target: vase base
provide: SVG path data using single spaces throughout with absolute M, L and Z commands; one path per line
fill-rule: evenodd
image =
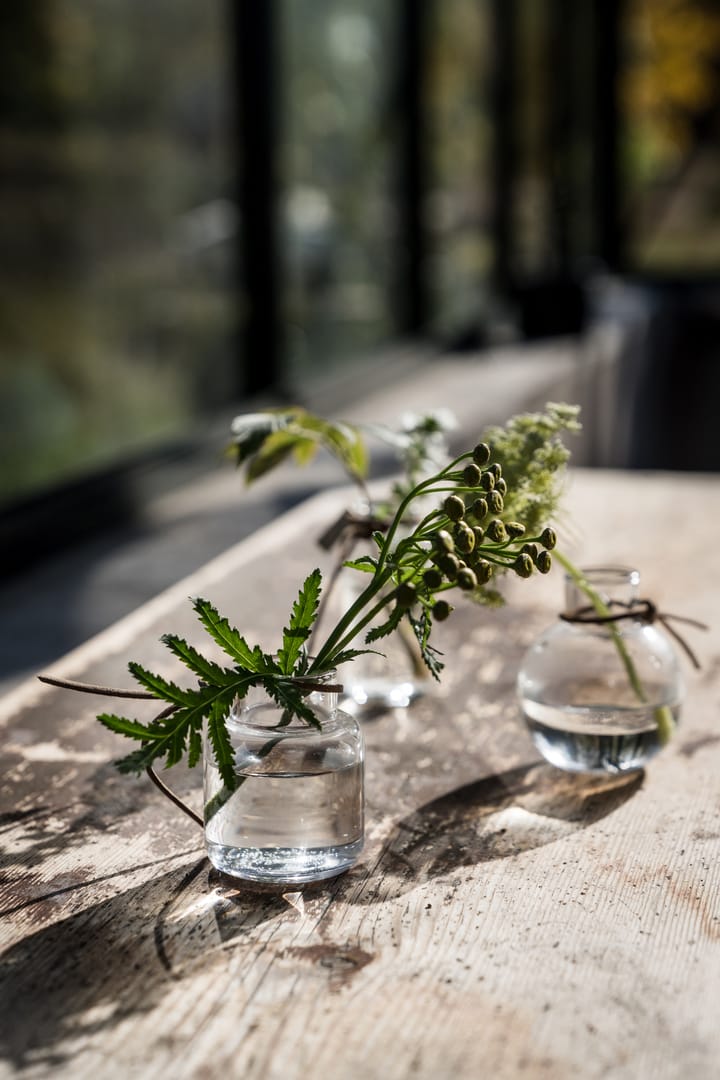
M 257 883 L 285 885 L 304 884 L 334 877 L 349 869 L 357 860 L 363 848 L 363 838 L 353 843 L 332 847 L 311 849 L 295 848 L 241 848 L 208 843 L 207 847 L 209 860 L 216 869 L 230 876 Z
M 426 692 L 426 680 L 422 679 L 393 680 L 380 677 L 354 682 L 345 679 L 345 692 L 342 702 L 342 709 L 356 716 L 365 712 L 376 712 L 393 708 L 406 708 L 414 701 L 424 696 Z

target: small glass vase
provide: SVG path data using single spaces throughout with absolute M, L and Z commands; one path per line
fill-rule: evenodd
M 368 718 L 385 710 L 395 708 L 406 708 L 430 691 L 431 678 L 422 658 L 418 643 L 407 621 L 403 620 L 392 635 L 386 636 L 367 646 L 360 645 L 370 651 L 356 657 L 343 673 L 344 692 L 341 702 L 342 707 L 360 719 Z M 331 626 L 341 614 L 349 609 L 368 583 L 368 575 L 351 568 L 342 567 L 331 585 L 323 618 Z M 356 559 L 366 555 L 377 556 L 377 548 L 368 541 L 359 540 L 353 547 L 349 557 Z M 387 617 L 387 611 L 377 619 L 377 625 L 381 624 Z
M 518 674 L 517 691 L 521 708 L 536 747 L 548 762 L 567 771 L 615 774 L 641 769 L 670 739 L 678 722 L 685 689 L 675 649 L 661 630 L 641 617 L 643 607 L 637 607 L 637 618 L 631 608 L 638 598 L 640 574 L 634 569 L 614 567 L 582 570 L 581 574 L 593 590 L 608 614 L 631 612 L 631 616 L 612 622 L 559 621 L 540 636 L 525 655 Z M 566 578 L 566 615 L 593 619 L 599 612 L 569 574 Z
M 300 884 L 332 877 L 351 867 L 362 852 L 364 837 L 364 739 L 355 718 L 337 708 L 337 691 L 325 691 L 320 686 L 334 683 L 334 672 L 313 679 L 314 688 L 305 698 L 322 726 L 318 729 L 295 717 L 289 721 L 282 708 L 260 688 L 253 688 L 228 717 L 227 726 L 234 754 L 237 785 L 232 793 L 224 786 L 206 737 L 204 751 L 205 838 L 210 862 L 220 871 L 245 880 L 268 884 Z

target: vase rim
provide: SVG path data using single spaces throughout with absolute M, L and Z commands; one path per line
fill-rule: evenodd
M 618 564 L 609 565 L 585 566 L 579 568 L 580 574 L 592 581 L 597 581 L 600 577 L 604 580 L 620 582 L 631 585 L 638 585 L 640 581 L 640 573 L 636 568 Z M 569 572 L 565 572 L 565 580 L 570 583 L 574 583 L 574 576 Z
M 322 707 L 319 715 L 320 727 L 315 727 L 294 716 L 290 724 L 270 723 L 273 715 L 282 714 L 283 708 L 272 698 L 244 706 L 238 712 L 232 711 L 227 718 L 228 726 L 235 729 L 241 728 L 250 734 L 264 737 L 274 734 L 284 739 L 300 738 L 304 739 L 323 738 L 341 726 L 341 712 L 335 708 Z M 267 718 L 268 722 L 260 721 L 263 716 Z

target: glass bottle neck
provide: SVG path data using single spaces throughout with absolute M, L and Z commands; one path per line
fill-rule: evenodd
M 640 578 L 639 572 L 633 568 L 619 567 L 594 567 L 581 569 L 581 574 L 591 592 L 597 596 L 606 607 L 614 603 L 629 607 L 638 598 Z M 572 577 L 567 574 L 565 582 L 565 609 L 568 614 L 593 604 L 592 597 L 576 583 Z

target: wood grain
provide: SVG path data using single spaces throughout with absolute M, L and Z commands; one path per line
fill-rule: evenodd
M 393 1078 L 709 1078 L 718 1076 L 720 975 L 719 811 L 720 729 L 717 722 L 720 657 L 720 483 L 716 478 L 577 471 L 567 497 L 574 556 L 584 563 L 630 562 L 642 570 L 646 594 L 664 607 L 717 625 L 694 642 L 704 662 L 698 676 L 689 671 L 687 704 L 678 736 L 642 775 L 616 780 L 573 778 L 539 762 L 514 706 L 513 683 L 522 651 L 559 608 L 560 575 L 512 585 L 510 605 L 496 613 L 464 607 L 442 629 L 447 675 L 432 696 L 367 723 L 367 845 L 359 864 L 338 880 L 287 894 L 240 886 L 209 869 L 200 831 L 161 798 L 147 780 L 120 777 L 110 763 L 124 748 L 93 719 L 103 702 L 30 683 L 5 702 L 2 789 L 2 1063 L 1 1076 L 104 1077 Z M 187 595 L 205 594 L 264 644 L 317 555 L 313 537 L 330 515 L 325 497 L 305 505 L 57 665 L 68 677 L 120 686 L 128 658 L 172 670 L 172 659 L 157 641 L 167 628 L 199 641 Z M 198 776 L 174 769 L 173 785 L 198 801 Z

